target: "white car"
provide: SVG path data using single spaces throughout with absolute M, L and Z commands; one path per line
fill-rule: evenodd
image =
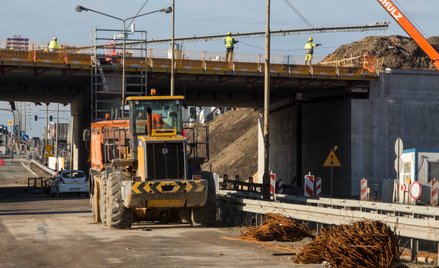
M 49 192 L 50 196 L 59 196 L 65 193 L 89 194 L 89 190 L 88 179 L 86 175 L 83 171 L 77 170 L 65 170 L 60 172 L 53 177 L 50 183 L 50 187 Z

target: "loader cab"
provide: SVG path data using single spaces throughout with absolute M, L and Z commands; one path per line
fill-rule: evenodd
M 187 168 L 187 162 L 186 139 L 183 134 L 182 109 L 183 96 L 139 96 L 137 97 L 128 97 L 126 101 L 129 105 L 129 121 L 131 137 L 130 145 L 131 151 L 131 156 L 138 163 L 136 172 L 136 176 L 142 181 L 184 179 L 188 177 Z
M 182 102 L 185 97 L 179 96 L 144 96 L 140 97 L 128 97 L 127 101 L 129 105 L 130 117 L 130 129 L 134 136 L 165 137 L 169 137 L 179 135 L 181 135 L 183 131 L 182 114 Z

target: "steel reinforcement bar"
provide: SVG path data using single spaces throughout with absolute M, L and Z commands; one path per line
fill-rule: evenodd
M 408 214 L 400 215 L 393 213 L 381 213 L 377 210 L 372 210 L 373 204 L 371 204 L 370 211 L 361 210 L 360 208 L 356 209 L 351 209 L 354 207 L 353 203 L 347 207 L 342 204 L 338 205 L 332 203 L 332 206 L 327 207 L 321 205 L 329 203 L 329 200 L 323 200 L 319 207 L 311 204 L 316 200 L 307 200 L 308 205 L 258 200 L 234 196 L 230 193 L 221 193 L 216 197 L 221 207 L 227 206 L 245 212 L 259 214 L 274 213 L 280 213 L 295 219 L 323 224 L 338 225 L 365 219 L 381 221 L 396 229 L 399 236 L 415 239 L 439 242 L 439 221 L 437 211 L 433 210 L 427 213 L 423 210 L 418 212 L 413 210 L 412 206 L 406 210 L 411 210 L 411 218 Z M 386 204 L 394 207 L 384 211 L 394 211 L 395 204 Z M 386 206 L 382 202 L 380 206 Z M 403 209 L 403 207 L 395 209 L 398 210 Z M 425 214 L 434 216 L 425 216 Z

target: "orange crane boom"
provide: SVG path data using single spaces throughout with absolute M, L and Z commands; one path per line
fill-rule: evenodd
M 431 59 L 433 61 L 433 65 L 439 70 L 439 54 L 436 50 L 426 39 L 421 33 L 408 19 L 400 10 L 391 0 L 377 0 L 382 6 L 394 19 L 404 30 L 421 48 Z

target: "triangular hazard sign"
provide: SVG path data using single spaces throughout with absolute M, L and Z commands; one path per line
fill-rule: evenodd
M 328 156 L 323 165 L 323 167 L 341 167 L 341 163 L 340 162 L 335 154 L 335 153 L 332 149 L 330 153 Z

